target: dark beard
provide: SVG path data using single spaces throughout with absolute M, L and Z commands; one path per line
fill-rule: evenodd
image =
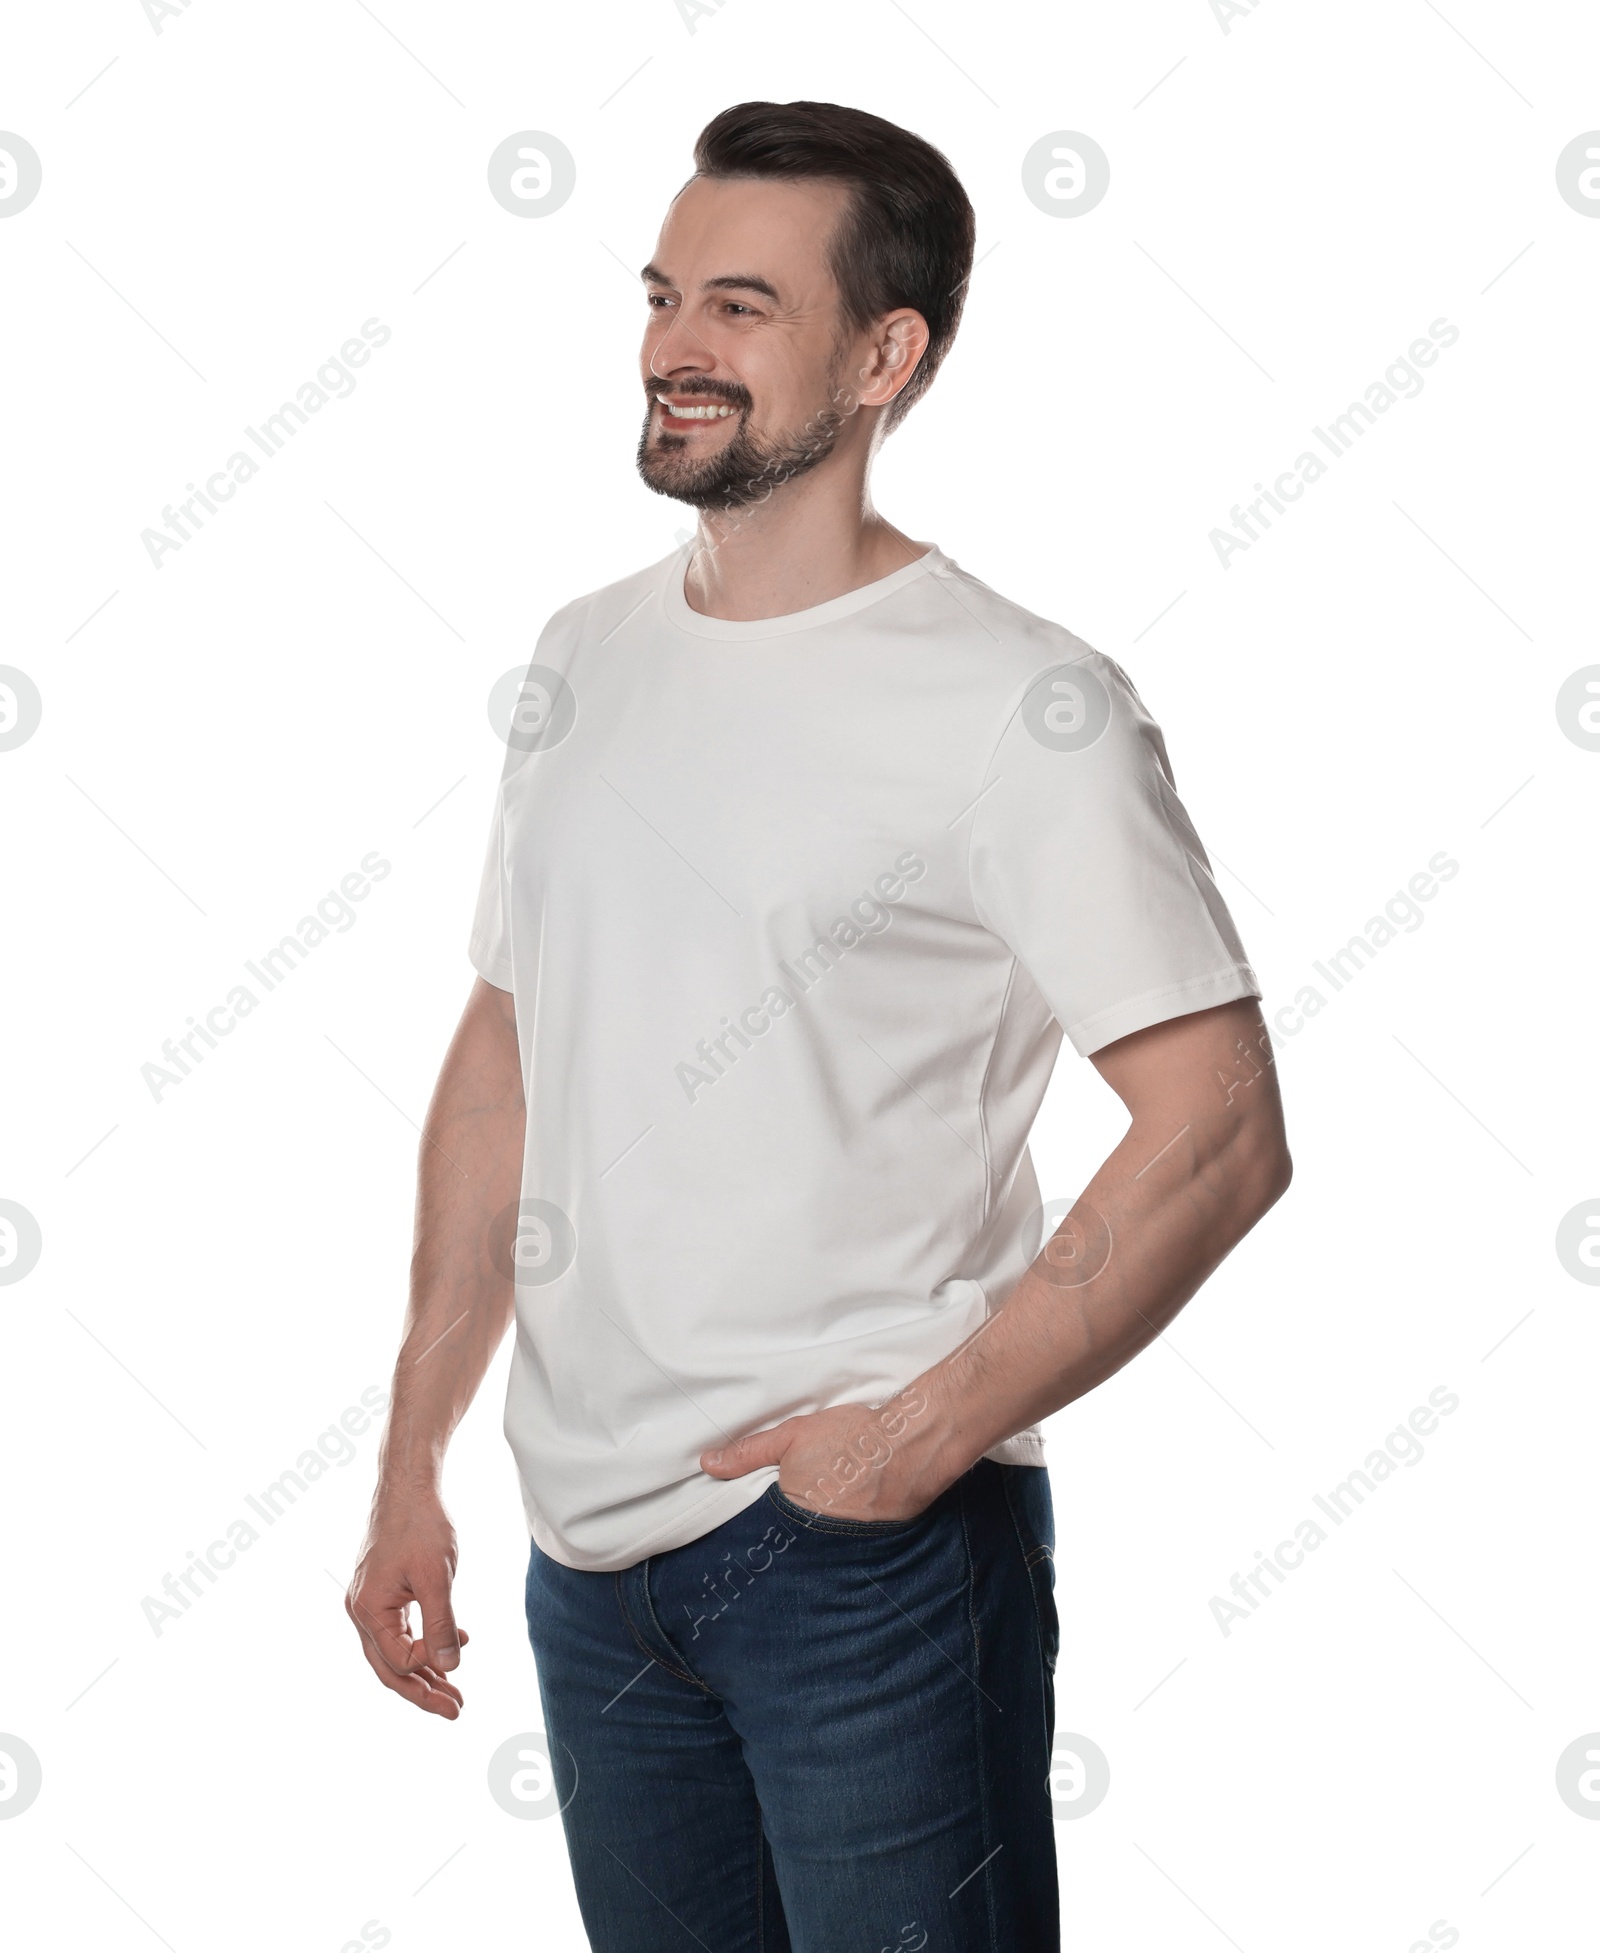
M 722 449 L 697 464 L 685 460 L 686 437 L 660 433 L 652 442 L 651 424 L 655 399 L 653 395 L 636 454 L 636 465 L 645 484 L 655 492 L 702 510 L 728 512 L 765 502 L 777 487 L 814 467 L 832 451 L 845 416 L 836 408 L 824 408 L 813 414 L 801 430 L 766 442 L 752 435 L 745 420 Z M 748 411 L 750 401 L 740 390 L 716 388 L 709 396 Z

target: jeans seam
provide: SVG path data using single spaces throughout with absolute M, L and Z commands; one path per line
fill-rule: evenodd
M 1040 1543 L 1030 1545 L 1011 1495 L 1015 1481 L 1008 1476 L 1005 1483 L 1005 1505 L 1022 1555 L 1033 1607 L 1041 1670 L 1048 1678 L 1048 1665 L 1045 1659 L 1045 1627 L 1039 1593 L 1034 1576 L 1034 1568 L 1045 1561 L 1054 1561 L 1053 1547 Z M 1015 1467 L 1008 1470 L 1039 1469 L 1035 1467 Z
M 640 1585 L 644 1608 L 648 1613 L 651 1625 L 666 1645 L 673 1646 L 656 1614 L 649 1586 L 649 1561 L 642 1563 Z M 689 1668 L 685 1658 L 681 1676 L 713 1700 L 719 1700 L 715 1691 Z
M 973 1647 L 973 1711 L 983 1858 L 981 1869 L 988 1921 L 990 1953 L 1002 1953 L 999 1938 L 990 1841 L 993 1829 L 986 1742 L 981 1705 L 981 1636 L 977 1616 L 977 1589 L 969 1525 L 969 1513 L 974 1475 L 971 1471 L 962 1478 L 959 1506 L 967 1586 L 967 1609 Z
M 793 1501 L 774 1483 L 768 1490 L 768 1496 L 782 1515 L 809 1531 L 828 1533 L 844 1537 L 884 1536 L 911 1528 L 925 1515 L 920 1513 L 905 1521 L 870 1521 L 852 1520 L 816 1512 Z
M 1053 1548 L 1044 1544 L 1036 1545 L 1030 1552 L 1026 1533 L 1012 1495 L 1016 1482 L 1009 1473 L 1036 1467 L 1007 1467 L 1006 1503 L 1018 1544 L 1024 1555 L 1024 1570 L 1033 1607 L 1037 1669 L 1044 1724 L 1043 1733 L 1047 1770 L 1053 1753 L 1054 1709 L 1054 1663 L 1048 1655 L 1044 1598 L 1041 1594 L 1035 1574 L 1035 1567 L 1054 1562 Z
M 643 1639 L 627 1607 L 623 1585 L 624 1574 L 636 1570 L 631 1568 L 619 1571 L 613 1576 L 620 1612 L 626 1628 L 639 1650 L 668 1673 L 701 1689 L 708 1694 L 713 1693 L 696 1676 L 684 1669 L 679 1668 L 664 1658 Z M 648 1594 L 647 1575 L 641 1575 L 645 1604 L 649 1610 L 652 1623 L 665 1641 L 665 1636 L 655 1615 Z
M 757 1953 L 766 1953 L 766 1922 L 764 1866 L 764 1837 L 762 1816 L 758 1803 L 756 1811 L 755 1838 L 755 1859 L 756 1927 Z

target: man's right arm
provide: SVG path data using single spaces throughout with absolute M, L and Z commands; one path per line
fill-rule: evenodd
M 442 1500 L 442 1467 L 449 1440 L 482 1380 L 514 1312 L 514 1284 L 495 1235 L 497 1219 L 518 1202 L 524 1149 L 525 1109 L 513 995 L 478 978 L 446 1056 L 423 1129 L 408 1309 L 366 1540 L 345 1601 L 369 1663 L 384 1685 L 429 1712 L 455 1719 L 463 1698 L 448 1677 L 468 1636 L 456 1628 L 450 1597 L 457 1556 L 456 1538 Z M 421 1610 L 422 1633 L 412 1637 L 408 1609 L 413 1600 Z

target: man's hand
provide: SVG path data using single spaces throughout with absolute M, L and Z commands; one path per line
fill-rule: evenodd
M 455 1668 L 468 1635 L 456 1627 L 449 1595 L 457 1561 L 457 1542 L 450 1520 L 437 1499 L 421 1498 L 375 1508 L 364 1550 L 346 1596 L 346 1610 L 360 1632 L 365 1656 L 382 1684 L 428 1712 L 455 1720 L 464 1700 L 445 1672 Z M 415 1638 L 410 1631 L 409 1606 L 414 1601 L 421 1610 L 422 1634 Z
M 918 1425 L 929 1405 L 914 1386 L 878 1408 L 849 1404 L 794 1418 L 701 1455 L 701 1466 L 710 1476 L 728 1480 L 767 1466 L 779 1466 L 779 1489 L 797 1504 L 844 1518 L 868 1521 L 902 1521 L 916 1517 L 958 1473 L 942 1472 Z

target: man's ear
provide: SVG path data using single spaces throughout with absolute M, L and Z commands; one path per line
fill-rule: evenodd
M 923 315 L 911 308 L 903 308 L 885 316 L 879 325 L 870 362 L 861 372 L 858 399 L 861 406 L 884 406 L 894 399 L 909 381 L 927 348 L 930 333 Z

